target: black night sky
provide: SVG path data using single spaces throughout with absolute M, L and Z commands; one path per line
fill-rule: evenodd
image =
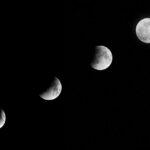
M 150 76 L 149 66 L 150 44 L 145 44 L 138 40 L 135 33 L 135 27 L 138 21 L 150 15 L 149 5 L 143 2 L 119 1 L 93 1 L 64 1 L 64 5 L 57 3 L 56 9 L 52 4 L 32 3 L 12 3 L 2 4 L 1 23 L 1 91 L 0 108 L 4 110 L 6 114 L 6 122 L 3 128 L 0 129 L 0 143 L 4 150 L 9 148 L 22 149 L 20 146 L 27 149 L 30 147 L 42 149 L 52 149 L 53 145 L 57 149 L 76 150 L 110 148 L 122 148 L 127 147 L 150 148 L 149 142 L 150 138 L 149 120 L 150 110 L 149 94 Z M 105 45 L 112 51 L 113 59 L 111 66 L 107 69 L 103 71 L 96 71 L 90 66 L 95 50 L 98 45 Z M 39 96 L 40 92 L 55 76 L 59 78 L 62 84 L 62 92 L 56 100 L 52 101 L 44 101 Z
M 88 1 L 86 2 L 75 2 L 65 3 L 64 28 L 64 41 L 65 45 L 64 52 L 65 56 L 64 65 L 65 78 L 69 94 L 64 104 L 64 120 L 65 142 L 66 149 L 100 149 L 103 147 L 120 148 L 132 146 L 135 147 L 149 147 L 149 120 L 148 120 L 150 112 L 149 101 L 149 85 L 150 81 L 149 77 L 150 73 L 149 68 L 149 62 L 150 46 L 143 43 L 138 40 L 135 33 L 135 26 L 139 20 L 145 17 L 149 17 L 150 12 L 146 3 L 133 3 L 125 1 L 115 2 L 105 1 Z M 105 45 L 112 51 L 113 57 L 113 62 L 110 68 L 109 68 L 104 71 L 98 71 L 92 70 L 89 64 L 91 62 L 95 48 L 97 45 Z

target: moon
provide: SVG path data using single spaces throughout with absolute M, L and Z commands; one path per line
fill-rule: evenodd
M 52 83 L 45 92 L 40 95 L 42 99 L 43 98 L 45 100 L 53 100 L 57 98 L 60 94 L 62 90 L 62 85 L 59 79 L 55 77 Z
M 4 111 L 2 110 L 1 109 L 0 118 L 0 127 L 1 129 L 4 125 L 6 121 L 6 116 Z
M 112 63 L 112 59 L 113 59 L 111 51 L 105 46 L 99 46 L 97 47 L 96 48 L 96 52 L 95 50 L 94 58 L 91 64 L 92 68 L 93 68 L 97 70 L 104 70 L 108 68 L 111 64 Z
M 139 40 L 145 43 L 150 43 L 150 18 L 145 18 L 141 20 L 137 23 L 136 28 L 136 34 Z

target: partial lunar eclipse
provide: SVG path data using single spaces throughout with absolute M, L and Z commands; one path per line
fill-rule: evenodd
M 55 77 L 52 83 L 50 84 L 52 85 L 48 85 L 50 86 L 46 89 L 48 90 L 46 90 L 42 93 L 41 93 L 40 97 L 45 100 L 53 100 L 57 98 L 60 94 L 62 90 L 62 85 L 59 79 Z
M 108 68 L 111 64 L 112 63 L 112 59 L 113 59 L 111 51 L 105 46 L 97 46 L 95 52 L 94 59 L 92 61 L 91 65 L 93 69 L 100 70 L 104 70 Z

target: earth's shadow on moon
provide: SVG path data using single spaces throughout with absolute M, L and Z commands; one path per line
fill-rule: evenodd
M 51 87 L 57 84 L 54 83 L 56 79 L 55 78 L 55 77 L 50 76 L 49 78 L 47 77 L 42 77 L 38 80 L 40 81 L 37 81 L 36 85 L 35 90 L 38 95 L 44 93 Z

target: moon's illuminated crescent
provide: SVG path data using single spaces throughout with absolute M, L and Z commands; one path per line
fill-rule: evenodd
M 57 98 L 60 94 L 62 90 L 62 85 L 59 79 L 57 78 L 55 78 L 52 85 L 43 93 L 40 95 L 42 99 L 43 98 L 45 100 L 53 100 Z
M 139 40 L 145 43 L 150 43 L 150 18 L 146 18 L 141 20 L 137 23 L 136 28 L 136 34 Z
M 1 109 L 1 113 L 0 116 L 1 114 L 0 121 L 0 127 L 1 129 L 4 125 L 6 121 L 6 116 L 4 111 L 2 110 Z
M 94 59 L 91 64 L 92 68 L 96 69 L 97 70 L 104 70 L 108 68 L 111 64 L 112 62 L 112 57 L 113 59 L 111 51 L 105 46 L 98 46 L 96 49 L 96 51 Z

